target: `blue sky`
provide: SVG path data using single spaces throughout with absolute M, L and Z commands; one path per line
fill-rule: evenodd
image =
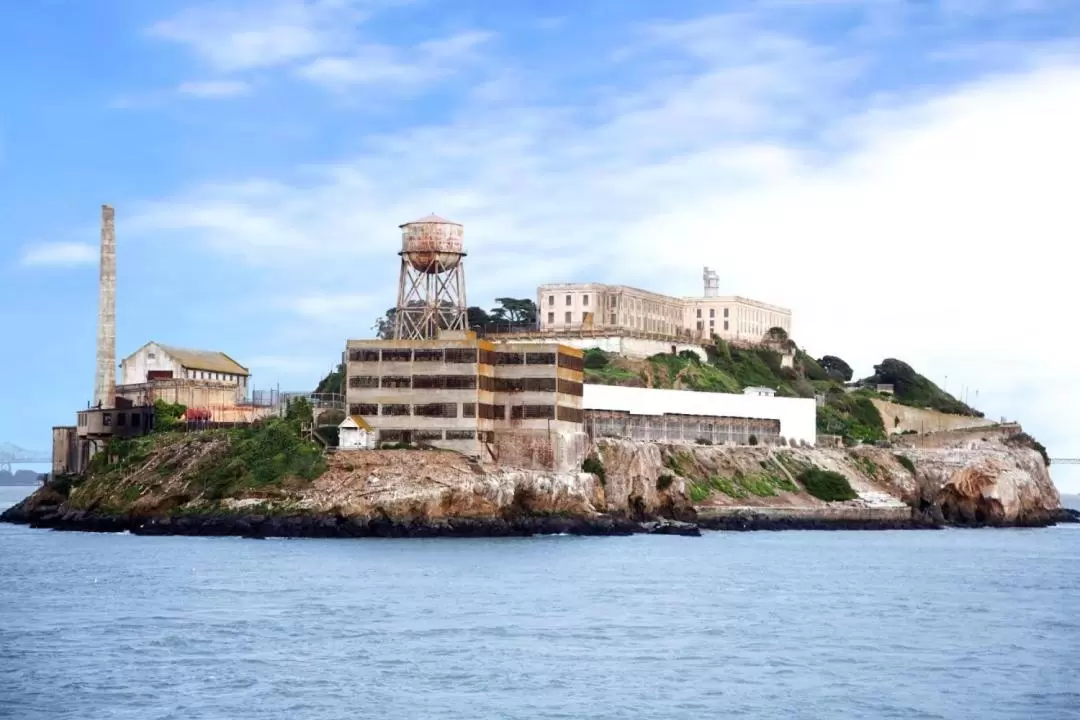
M 1080 386 L 1074 381 L 1071 334 L 1077 293 L 1070 269 L 1078 226 L 1073 189 L 1080 184 L 1080 4 L 1066 0 L 764 0 L 753 2 L 334 0 L 207 1 L 51 0 L 6 8 L 7 42 L 0 47 L 0 300 L 5 341 L 21 350 L 0 360 L 4 385 L 0 440 L 45 449 L 51 425 L 65 423 L 92 392 L 96 306 L 96 240 L 100 204 L 116 206 L 119 250 L 118 350 L 121 357 L 148 340 L 224 350 L 252 368 L 255 387 L 310 388 L 333 363 L 346 336 L 368 336 L 374 317 L 393 301 L 398 224 L 433 211 L 466 224 L 470 304 L 489 305 L 496 295 L 533 296 L 538 283 L 580 280 L 623 282 L 681 295 L 698 294 L 702 264 L 719 268 L 722 290 L 793 307 L 796 340 L 814 354 L 840 354 L 865 375 L 881 357 L 898 356 L 981 407 L 990 415 L 1019 419 L 1058 456 L 1080 456 Z M 1058 485 L 1080 490 L 1080 475 L 1056 470 Z

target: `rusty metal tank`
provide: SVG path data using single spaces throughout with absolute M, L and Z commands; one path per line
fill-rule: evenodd
M 402 247 L 401 254 L 415 270 L 425 273 L 437 274 L 453 269 L 458 265 L 465 254 L 463 243 L 463 226 L 432 214 L 418 220 L 401 225 L 402 235 Z

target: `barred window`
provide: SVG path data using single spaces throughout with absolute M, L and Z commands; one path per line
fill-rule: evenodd
M 526 364 L 533 365 L 556 365 L 556 357 L 555 353 L 535 353 L 531 352 L 526 354 L 525 359 Z
M 479 389 L 483 391 L 494 392 L 496 389 L 496 382 L 494 377 L 483 375 L 479 375 Z
M 349 350 L 349 360 L 355 362 L 378 362 L 379 360 L 380 353 L 379 349 L 366 349 L 354 348 Z
M 558 387 L 557 391 L 560 393 L 579 397 L 583 396 L 583 385 L 580 383 L 559 378 L 558 381 Z
M 370 416 L 374 416 L 378 415 L 378 405 L 369 403 L 354 403 L 349 405 L 349 415 Z
M 559 367 L 567 368 L 567 369 L 575 371 L 583 371 L 584 367 L 583 358 L 562 353 L 558 353 L 557 359 Z
M 582 423 L 584 418 L 584 413 L 581 409 L 562 406 L 561 405 L 557 407 L 557 414 L 558 420 L 576 423 Z
M 476 403 L 462 403 L 462 417 L 467 418 L 475 418 L 477 410 Z
M 414 350 L 413 359 L 416 362 L 443 362 L 444 356 L 443 349 L 418 349 Z
M 430 403 L 432 404 L 416 405 L 413 408 L 413 414 L 417 416 L 428 417 L 458 417 L 458 407 L 456 403 Z
M 383 362 L 409 362 L 412 358 L 412 351 L 409 349 L 384 349 L 382 352 L 382 358 Z
M 555 419 L 555 405 L 519 405 L 512 407 L 512 419 Z
M 452 348 L 445 351 L 445 363 L 476 363 L 478 358 L 477 348 Z
M 519 365 L 524 364 L 524 354 L 520 353 L 506 352 L 498 352 L 496 355 L 496 365 Z
M 422 441 L 443 440 L 443 432 L 440 430 L 417 430 L 413 432 L 413 436 L 416 441 Z
M 383 376 L 381 379 L 381 388 L 410 388 L 412 379 L 407 376 Z
M 476 432 L 471 430 L 447 430 L 445 433 L 445 440 L 472 440 L 476 438 Z
M 495 365 L 497 362 L 497 354 L 495 351 L 486 349 L 479 349 L 479 363 L 489 365 Z
M 376 376 L 351 376 L 349 379 L 349 388 L 379 388 L 379 378 Z
M 381 414 L 384 416 L 407 416 L 411 414 L 409 405 L 405 404 L 383 404 L 381 407 Z
M 479 419 L 496 420 L 494 419 L 502 420 L 505 416 L 503 406 L 499 405 L 494 405 L 481 403 L 478 407 Z
M 388 443 L 397 443 L 404 442 L 407 436 L 408 431 L 396 430 L 379 430 L 379 438 L 381 442 Z
M 413 376 L 413 383 L 412 387 L 416 389 L 475 389 L 477 386 L 477 377 L 474 375 L 449 375 L 419 376 Z
M 557 387 L 556 382 L 556 378 L 495 378 L 495 392 L 555 392 Z

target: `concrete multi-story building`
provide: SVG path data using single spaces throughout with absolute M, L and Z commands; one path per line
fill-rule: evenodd
M 581 401 L 584 381 L 582 351 L 555 343 L 530 342 L 497 344 L 478 339 L 472 332 L 444 331 L 435 339 L 411 340 L 349 340 L 346 349 L 346 399 L 348 415 L 360 417 L 375 430 L 379 444 L 408 442 L 455 450 L 479 458 L 516 465 L 568 470 L 579 466 L 586 450 Z
M 726 340 L 760 342 L 769 329 L 779 326 L 790 335 L 792 330 L 792 313 L 789 309 L 738 296 L 720 296 L 716 294 L 717 280 L 715 272 L 704 268 L 705 294 L 700 297 L 673 297 L 628 286 L 593 283 L 566 283 L 541 285 L 537 292 L 538 323 L 542 332 L 625 335 L 663 340 L 699 341 L 711 339 L 714 335 Z

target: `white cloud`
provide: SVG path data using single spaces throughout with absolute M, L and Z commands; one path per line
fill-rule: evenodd
M 200 57 L 218 70 L 226 72 L 276 66 L 331 50 L 346 41 L 349 28 L 363 21 L 365 14 L 356 3 L 339 0 L 273 0 L 266 2 L 235 2 L 210 4 L 190 7 L 172 18 L 155 23 L 147 31 L 151 36 L 188 46 Z
M 454 73 L 464 64 L 475 58 L 477 48 L 490 37 L 489 33 L 475 31 L 420 43 L 414 47 L 400 48 L 384 45 L 364 45 L 346 55 L 320 57 L 299 68 L 296 73 L 309 80 L 330 87 L 347 87 L 372 84 L 393 85 L 402 88 L 413 87 L 426 84 Z
M 249 83 L 233 80 L 218 80 L 214 81 L 191 81 L 180 84 L 177 89 L 180 94 L 203 98 L 215 98 L 232 97 L 247 94 L 251 89 Z
M 73 266 L 91 264 L 98 262 L 99 250 L 95 245 L 73 242 L 55 242 L 38 244 L 24 248 L 21 263 L 25 266 Z

